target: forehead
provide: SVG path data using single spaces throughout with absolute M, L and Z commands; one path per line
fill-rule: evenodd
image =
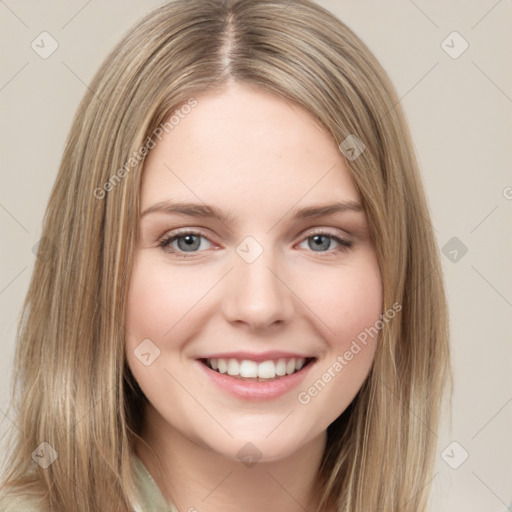
M 245 85 L 235 84 L 222 91 L 211 92 L 196 96 L 197 104 L 187 115 L 181 116 L 178 124 L 157 143 L 145 160 L 141 202 L 142 210 L 155 203 L 168 200 L 204 202 L 221 206 L 229 204 L 230 209 L 253 215 L 256 210 L 262 216 L 262 205 L 271 210 L 291 207 L 295 204 L 332 201 L 345 201 L 360 202 L 360 198 L 344 158 L 329 132 L 310 114 L 298 105 L 271 93 Z

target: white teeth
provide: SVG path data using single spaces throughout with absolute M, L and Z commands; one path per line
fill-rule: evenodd
M 227 373 L 230 375 L 239 375 L 239 366 L 240 366 L 237 360 L 235 359 L 231 359 L 228 361 L 227 368 Z
M 226 373 L 227 371 L 227 361 L 224 359 L 219 359 L 217 360 L 218 364 L 218 371 L 222 374 Z
M 286 374 L 286 360 L 284 359 L 279 359 L 277 362 L 276 366 L 275 364 L 275 371 L 276 375 L 281 376 L 287 375 Z
M 248 360 L 244 360 L 240 362 L 239 372 L 240 376 L 246 378 L 254 378 L 258 377 L 258 363 Z
M 232 358 L 228 359 L 218 358 L 213 358 L 206 361 L 208 366 L 222 374 L 227 374 L 231 376 L 239 376 L 243 378 L 273 379 L 277 376 L 280 377 L 292 374 L 300 370 L 305 366 L 306 358 L 292 358 L 288 359 L 280 358 L 277 360 L 268 360 L 260 363 L 250 360 L 239 360 Z
M 259 364 L 258 367 L 258 377 L 261 378 L 265 378 L 270 379 L 275 378 L 276 372 L 275 364 L 273 361 L 269 360 L 270 361 L 265 361 Z

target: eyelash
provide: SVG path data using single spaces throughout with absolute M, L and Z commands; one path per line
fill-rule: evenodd
M 158 243 L 158 246 L 167 252 L 174 254 L 177 258 L 186 259 L 192 257 L 202 251 L 195 251 L 188 253 L 174 249 L 170 249 L 171 243 L 180 238 L 190 235 L 198 236 L 210 241 L 204 234 L 198 231 L 188 230 L 186 231 L 176 232 L 165 235 Z M 334 252 L 346 252 L 353 246 L 353 242 L 347 240 L 324 231 L 319 231 L 310 234 L 301 241 L 305 241 L 316 236 L 324 236 L 335 241 L 340 245 L 336 248 L 325 251 L 318 251 L 319 254 L 331 254 Z

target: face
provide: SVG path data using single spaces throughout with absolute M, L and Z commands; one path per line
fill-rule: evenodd
M 146 421 L 153 421 L 163 436 L 182 436 L 200 446 L 235 460 L 248 442 L 253 444 L 262 460 L 278 460 L 325 435 L 327 426 L 345 410 L 367 377 L 374 357 L 376 339 L 361 334 L 379 320 L 382 298 L 381 277 L 362 202 L 342 155 L 330 135 L 302 108 L 270 93 L 243 85 L 232 85 L 223 91 L 196 96 L 197 104 L 150 152 L 145 162 L 141 195 L 141 213 L 138 243 L 128 296 L 126 350 L 129 367 L 149 401 Z

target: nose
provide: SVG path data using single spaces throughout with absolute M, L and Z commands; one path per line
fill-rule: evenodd
M 287 324 L 293 316 L 295 311 L 293 288 L 283 263 L 266 247 L 262 254 L 253 262 L 248 262 L 235 253 L 234 268 L 229 274 L 225 284 L 225 292 L 222 307 L 225 318 L 231 323 L 245 325 L 252 330 L 260 331 L 264 329 Z

